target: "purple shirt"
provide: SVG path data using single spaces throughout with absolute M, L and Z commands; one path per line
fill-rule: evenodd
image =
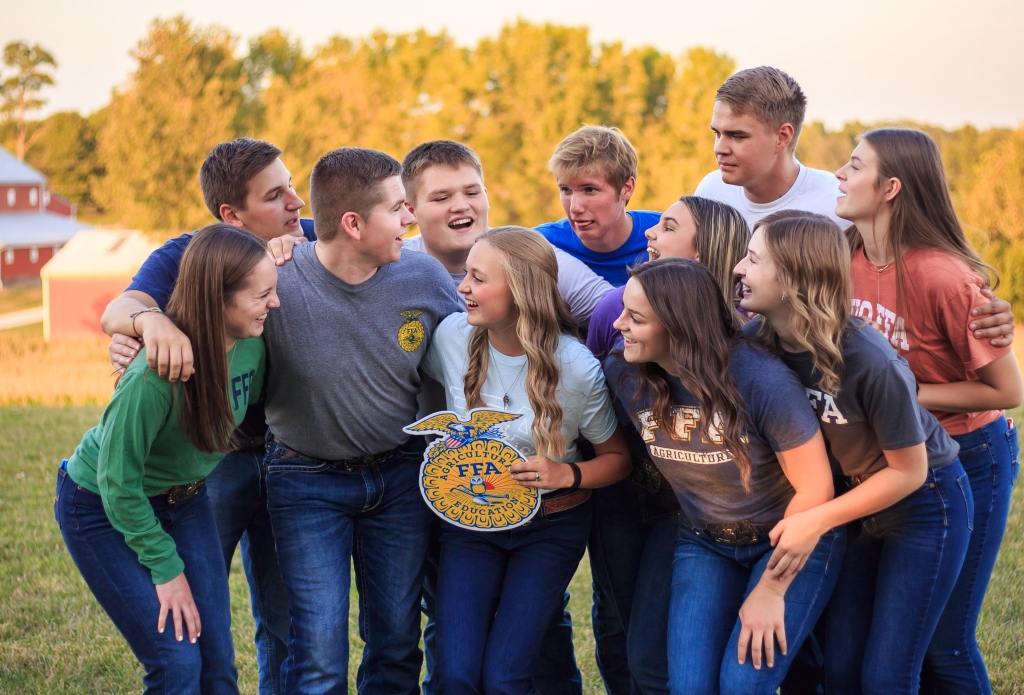
M 625 286 L 607 291 L 596 306 L 590 320 L 586 343 L 591 352 L 603 363 L 605 359 L 612 350 L 619 335 L 619 331 L 614 328 L 613 324 L 621 314 L 624 308 L 623 299 Z

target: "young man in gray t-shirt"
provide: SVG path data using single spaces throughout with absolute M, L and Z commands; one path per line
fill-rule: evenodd
M 268 501 L 284 582 L 288 591 L 291 622 L 286 691 L 343 691 L 347 688 L 349 583 L 352 556 L 360 591 L 360 631 L 366 641 L 358 677 L 363 693 L 416 692 L 422 657 L 419 647 L 419 601 L 431 516 L 418 491 L 418 472 L 424 446 L 422 438 L 411 439 L 401 428 L 415 420 L 420 382 L 419 367 L 437 323 L 461 308 L 449 275 L 438 261 L 424 254 L 401 254 L 401 235 L 413 219 L 406 205 L 400 163 L 384 153 L 360 148 L 340 148 L 320 158 L 311 175 L 311 199 L 319 241 L 295 247 L 293 260 L 280 269 L 278 291 L 282 308 L 268 316 L 265 337 L 269 362 L 266 413 L 271 435 L 266 456 Z

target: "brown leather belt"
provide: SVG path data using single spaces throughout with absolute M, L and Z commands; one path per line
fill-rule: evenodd
M 330 467 L 350 472 L 356 472 L 384 464 L 400 452 L 401 447 L 383 452 L 346 459 L 334 460 L 326 460 L 308 456 L 287 446 L 278 437 L 273 437 L 274 441 L 288 452 L 280 458 L 285 459 L 299 457 L 310 461 L 327 463 Z
M 191 483 L 172 487 L 164 494 L 168 503 L 173 505 L 184 502 L 196 496 L 205 484 L 205 479 Z
M 550 496 L 545 496 L 542 500 L 542 512 L 545 516 L 568 510 L 578 506 L 589 500 L 592 494 L 592 490 L 588 489 L 579 489 L 572 492 Z
M 768 534 L 775 526 L 775 522 L 755 524 L 748 521 L 740 521 L 738 522 L 714 523 L 706 524 L 701 528 L 690 526 L 696 535 L 708 538 L 718 543 L 730 545 L 750 545 L 761 541 L 767 538 Z
M 873 473 L 868 473 L 868 474 L 852 476 L 846 476 L 846 480 L 848 484 L 851 489 L 861 484 L 875 474 Z

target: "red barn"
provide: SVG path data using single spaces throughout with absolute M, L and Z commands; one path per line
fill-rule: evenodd
M 122 293 L 145 260 L 159 245 L 140 232 L 127 230 L 92 229 L 79 232 L 42 270 L 45 340 L 84 334 L 103 335 L 99 320 L 108 303 Z
M 47 190 L 45 176 L 26 164 L 19 161 L 9 152 L 0 146 L 0 290 L 5 282 L 37 279 L 43 265 L 78 231 L 90 228 L 75 219 L 75 207 L 67 200 Z

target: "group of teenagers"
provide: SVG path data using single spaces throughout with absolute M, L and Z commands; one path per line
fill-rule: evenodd
M 589 549 L 597 661 L 608 695 L 731 693 L 990 693 L 974 630 L 1004 532 L 1019 461 L 1017 430 L 1002 412 L 1021 403 L 1024 385 L 1011 349 L 1013 322 L 1009 304 L 991 294 L 999 279 L 968 242 L 953 210 L 939 150 L 925 133 L 907 129 L 870 130 L 835 175 L 803 166 L 794 156 L 807 101 L 795 80 L 774 67 L 738 71 L 718 89 L 711 122 L 719 168 L 663 213 L 627 209 L 636 186 L 637 154 L 621 131 L 586 125 L 562 140 L 548 162 L 567 218 L 535 227 L 490 227 L 481 161 L 466 145 L 441 139 L 417 145 L 399 162 L 383 152 L 346 146 L 323 155 L 310 173 L 311 220 L 304 218 L 280 149 L 261 140 L 239 139 L 216 146 L 202 165 L 199 185 L 217 223 L 171 240 L 154 252 L 101 319 L 120 378 L 107 409 L 58 472 L 54 511 L 68 549 L 90 589 L 144 666 L 146 693 L 237 693 L 227 572 L 238 544 L 252 599 L 260 693 L 344 693 L 348 687 L 350 574 L 354 566 L 363 652 L 355 683 L 363 695 L 414 694 L 421 686 L 425 695 L 571 695 L 582 692 L 567 607 L 569 581 Z M 509 470 L 518 484 L 539 489 L 541 510 L 527 525 L 483 532 L 440 520 L 425 504 L 418 479 L 427 441 L 402 430 L 421 416 L 446 409 L 465 418 L 480 406 L 522 415 L 503 434 L 525 458 Z M 402 239 L 413 222 L 420 236 Z

